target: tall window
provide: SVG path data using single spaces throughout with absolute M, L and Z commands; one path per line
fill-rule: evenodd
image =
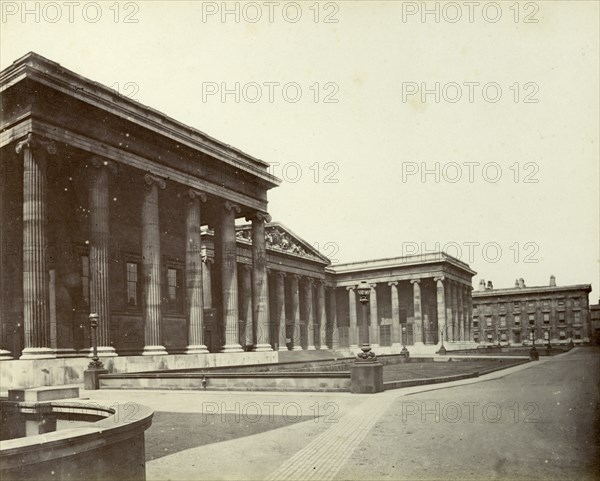
M 565 321 L 565 314 L 564 312 L 560 312 L 559 311 L 558 316 L 559 323 L 564 323 Z
M 520 302 L 513 302 L 513 310 L 516 311 L 520 311 Z
M 558 307 L 564 307 L 565 303 L 565 300 L 563 299 L 558 299 L 557 303 Z
M 543 320 L 544 324 L 549 324 L 550 320 L 550 316 L 549 313 L 544 313 L 543 316 Z
M 501 316 L 500 319 L 500 327 L 506 327 L 506 318 L 505 316 Z
M 138 264 L 133 262 L 127 262 L 127 303 L 128 307 L 139 307 L 138 289 L 139 283 Z
M 529 314 L 528 316 L 529 324 L 531 325 L 535 324 L 535 315 L 533 314 Z
M 514 318 L 514 325 L 516 326 L 520 325 L 521 320 L 520 315 L 515 315 Z
M 491 327 L 492 325 L 492 320 L 491 316 L 487 316 L 486 319 L 486 325 L 487 327 Z
M 574 323 L 580 323 L 581 321 L 581 316 L 580 312 L 574 312 Z
M 80 256 L 81 262 L 81 283 L 82 293 L 81 291 L 83 302 L 87 305 L 89 305 L 90 281 L 89 256 L 85 255 Z
M 543 309 L 545 310 L 549 310 L 550 308 L 550 302 L 548 300 L 544 300 L 543 303 Z
M 581 303 L 579 298 L 575 298 L 574 300 L 573 298 L 573 307 L 575 308 L 579 308 Z

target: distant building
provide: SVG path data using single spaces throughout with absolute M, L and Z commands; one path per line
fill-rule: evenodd
M 548 286 L 527 287 L 523 279 L 517 279 L 513 288 L 494 289 L 490 280 L 486 285 L 485 280 L 480 281 L 478 290 L 473 290 L 473 340 L 481 344 L 522 345 L 531 343 L 532 331 L 537 343 L 566 344 L 572 339 L 575 344 L 588 343 L 592 333 L 588 305 L 588 296 L 592 289 L 590 284 L 563 286 L 556 286 L 555 276 L 551 276 Z
M 590 305 L 590 323 L 591 327 L 590 332 L 591 338 L 591 342 L 596 344 L 600 344 L 600 299 L 598 304 Z

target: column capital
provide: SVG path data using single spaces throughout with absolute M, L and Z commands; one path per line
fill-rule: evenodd
M 434 281 L 438 282 L 442 282 L 447 279 L 443 276 L 439 276 L 441 277 L 434 277 Z
M 284 271 L 279 270 L 275 270 L 275 275 L 276 275 L 282 278 L 282 279 L 286 277 L 287 273 Z
M 111 173 L 116 174 L 117 172 L 117 167 L 116 163 L 110 160 L 97 155 L 93 155 L 89 160 L 89 164 L 97 169 L 104 167 L 106 167 Z
M 377 283 L 369 283 L 369 287 L 370 286 L 372 290 L 375 290 L 377 285 Z
M 26 137 L 17 142 L 15 146 L 15 151 L 17 154 L 21 153 L 24 148 L 32 149 L 35 148 L 44 148 L 48 154 L 56 154 L 58 149 L 56 143 L 53 141 L 48 140 L 38 135 L 29 132 Z
M 189 199 L 193 200 L 197 197 L 199 198 L 200 202 L 205 203 L 207 200 L 207 196 L 205 193 L 189 188 L 187 194 L 189 198 Z
M 315 281 L 315 279 L 311 277 L 306 276 L 304 280 L 307 285 L 314 285 Z
M 212 264 L 214 263 L 214 259 L 207 256 L 206 256 L 202 258 L 202 262 L 207 265 Z
M 411 279 L 410 282 L 412 284 L 420 284 L 421 280 L 422 279 Z
M 349 291 L 353 291 L 355 290 L 355 286 L 346 286 L 346 290 Z
M 250 264 L 242 264 L 242 268 L 244 271 L 251 272 L 252 270 L 252 265 Z
M 223 205 L 224 209 L 228 211 L 232 211 L 236 214 L 238 214 L 241 212 L 241 208 L 236 204 L 229 201 L 225 201 Z
M 299 281 L 300 280 L 301 280 L 303 276 L 302 276 L 298 274 L 291 274 L 291 278 L 292 278 Z
M 155 182 L 162 191 L 166 188 L 166 180 L 158 176 L 153 175 L 147 172 L 144 176 L 144 181 L 147 186 L 152 186 Z
M 251 214 L 250 214 L 245 217 L 246 221 L 263 221 L 266 223 L 270 223 L 272 219 L 269 213 L 257 211 Z
M 398 281 L 390 281 L 389 283 L 388 281 L 388 286 L 396 286 L 398 285 Z

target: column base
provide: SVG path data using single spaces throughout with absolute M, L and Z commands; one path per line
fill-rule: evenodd
M 164 346 L 158 345 L 154 345 L 152 346 L 145 346 L 142 353 L 143 356 L 168 355 L 168 353 L 165 348 Z
M 308 347 L 307 345 L 307 350 L 312 351 L 312 350 L 316 350 L 316 347 L 313 345 L 309 345 Z
M 241 345 L 237 343 L 233 343 L 235 344 L 229 344 L 222 347 L 219 351 L 221 353 L 227 353 L 244 352 L 244 351 Z
M 57 350 L 56 348 L 56 353 L 57 357 L 64 358 L 80 357 L 80 356 L 79 352 L 72 348 L 58 348 Z
M 292 349 L 292 351 L 299 351 L 303 350 L 302 347 L 303 346 L 297 345 L 299 346 L 294 345 Z
M 371 348 L 373 349 L 376 348 L 380 348 L 380 344 L 376 343 L 372 343 L 374 344 L 371 344 Z
M 0 349 L 0 360 L 10 360 L 14 359 L 12 356 L 10 351 L 4 349 Z
M 188 345 L 186 349 L 186 354 L 204 354 L 209 353 L 208 348 L 204 345 Z
M 19 359 L 23 360 L 47 359 L 56 358 L 56 353 L 53 349 L 45 347 L 40 348 L 26 348 L 22 351 L 22 355 Z
M 288 349 L 285 343 L 282 345 L 280 344 L 278 348 L 278 351 L 288 351 Z
M 262 352 L 271 351 L 273 350 L 271 345 L 269 344 L 258 344 L 252 348 L 252 352 Z
M 97 349 L 98 357 L 117 357 L 118 355 L 116 352 L 115 348 L 111 346 L 98 346 Z M 88 353 L 86 357 L 93 357 L 92 350 L 90 349 L 86 349 Z

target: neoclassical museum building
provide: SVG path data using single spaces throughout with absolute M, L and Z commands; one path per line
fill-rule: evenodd
M 309 243 L 268 215 L 267 193 L 281 182 L 269 173 L 268 164 L 75 73 L 32 52 L 19 59 L 0 73 L 1 122 L 0 268 L 0 352 L 3 387 L 80 382 L 90 350 L 90 313 L 99 314 L 98 350 L 110 372 L 273 362 L 293 359 L 297 351 L 326 351 L 351 355 L 362 342 L 370 342 L 378 353 L 399 352 L 404 344 L 417 352 L 434 353 L 442 340 L 467 348 L 473 339 L 471 284 L 474 273 L 467 264 L 441 253 L 333 265 Z M 363 279 L 371 285 L 371 301 L 365 308 L 357 301 L 356 287 Z

